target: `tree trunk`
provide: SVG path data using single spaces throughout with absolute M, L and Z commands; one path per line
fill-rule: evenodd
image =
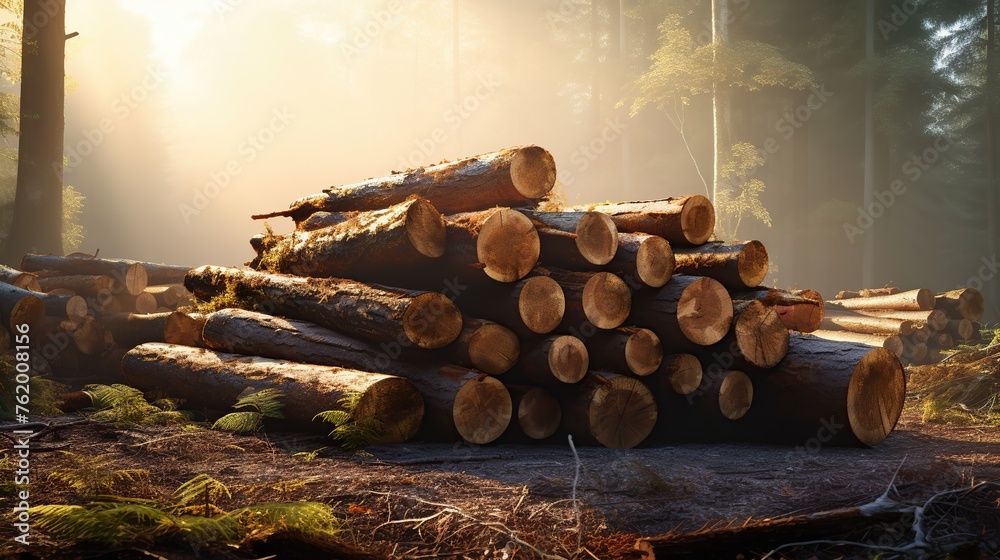
M 68 319 L 77 322 L 89 315 L 89 309 L 87 300 L 80 296 L 64 296 L 49 294 L 38 294 L 44 307 L 45 314 L 52 317 Z
M 750 440 L 800 445 L 816 437 L 830 445 L 858 445 L 873 446 L 885 439 L 895 426 L 903 407 L 905 395 L 905 378 L 902 366 L 890 350 L 858 344 L 826 341 L 813 336 L 792 334 L 789 351 L 785 359 L 769 373 L 754 378 L 754 406 L 743 419 L 744 434 Z
M 660 414 L 651 441 L 659 444 L 671 442 L 705 442 L 738 441 L 743 418 L 751 410 L 756 408 L 755 395 L 755 385 L 745 373 L 710 366 L 705 371 L 699 386 L 695 390 L 683 395 L 676 392 L 664 391 L 655 393 Z
M 781 319 L 786 328 L 806 333 L 814 331 L 820 328 L 825 312 L 825 303 L 819 294 L 811 290 L 789 291 L 770 288 L 756 288 L 758 289 L 733 291 L 732 296 L 733 301 L 758 300 L 767 306 L 773 306 Z
M 174 310 L 179 305 L 180 299 L 180 295 L 176 287 L 167 285 L 161 286 L 151 286 L 146 288 L 145 292 L 153 296 L 158 307 L 165 307 Z
M 110 293 L 115 287 L 114 281 L 112 277 L 104 275 L 73 275 L 69 276 L 57 276 L 41 278 L 37 281 L 43 291 L 49 292 L 55 289 L 66 289 L 71 291 L 78 295 L 87 296 L 93 296 L 103 293 Z
M 549 152 L 537 146 L 527 146 L 507 149 L 457 161 L 412 170 L 354 184 L 328 188 L 323 193 L 296 200 L 288 210 L 253 216 L 254 220 L 286 215 L 299 223 L 317 211 L 336 212 L 382 209 L 399 203 L 414 195 L 426 198 L 440 213 L 451 214 L 487 209 L 498 206 L 532 206 L 549 192 L 555 184 L 556 168 L 554 160 Z
M 580 444 L 599 444 L 610 448 L 629 449 L 643 442 L 652 431 L 657 419 L 657 406 L 651 391 L 638 379 L 609 373 L 603 374 L 590 373 L 578 384 L 572 386 L 563 408 L 563 426 Z
M 516 441 L 522 438 L 516 437 L 515 433 L 522 434 L 531 440 L 541 440 L 551 437 L 560 428 L 562 412 L 560 402 L 542 387 L 511 386 L 506 386 L 511 395 L 513 410 L 517 418 L 517 423 L 512 422 L 505 435 L 505 439 Z
M 520 341 L 514 332 L 499 324 L 487 320 L 465 317 L 461 334 L 452 344 L 443 348 L 452 359 L 447 361 L 463 366 L 472 368 L 491 375 L 500 375 L 511 369 L 517 362 L 520 351 Z
M 831 305 L 827 309 L 822 325 L 825 330 L 842 330 L 865 334 L 892 335 L 901 335 L 906 336 L 912 334 L 919 326 L 909 320 L 887 317 L 873 317 L 843 310 L 837 310 L 835 305 Z
M 920 311 L 902 311 L 890 309 L 874 310 L 862 309 L 856 310 L 856 314 L 874 317 L 883 317 L 909 321 L 917 328 L 926 324 L 936 330 L 942 330 L 947 324 L 949 315 L 940 309 Z M 830 308 L 832 313 L 842 312 L 836 303 L 832 302 Z
M 158 307 L 155 297 L 151 294 L 143 292 L 137 295 L 133 295 L 122 293 L 113 297 L 118 301 L 121 312 L 132 313 L 147 314 L 154 313 Z
M 653 374 L 643 379 L 644 383 L 652 390 L 655 395 L 674 393 L 681 395 L 688 395 L 696 391 L 701 386 L 703 375 L 703 369 L 700 360 L 692 354 L 671 354 L 664 357 L 658 370 Z
M 723 167 L 731 149 L 731 93 L 730 84 L 720 82 L 717 78 L 713 83 L 713 163 L 713 192 L 712 199 L 713 203 L 718 201 L 719 191 L 727 187 L 727 177 L 724 176 Z M 714 50 L 713 55 L 713 66 L 722 66 L 718 60 L 719 52 L 729 48 L 729 13 L 728 0 L 712 0 L 712 37 Z
M 167 342 L 165 336 L 167 325 L 172 313 L 167 312 L 163 313 L 145 314 L 122 313 L 105 317 L 101 321 L 104 326 L 112 335 L 115 344 L 124 348 L 131 348 L 145 343 L 156 342 Z
M 980 291 L 973 288 L 965 288 L 942 293 L 937 295 L 935 299 L 935 303 L 933 307 L 944 311 L 953 318 L 959 318 L 966 319 L 970 321 L 979 321 L 984 313 L 984 300 Z
M 186 287 L 199 298 L 205 300 L 230 291 L 242 306 L 271 314 L 279 314 L 312 322 L 359 337 L 403 345 L 412 343 L 422 348 L 439 348 L 453 342 L 462 330 L 462 316 L 456 306 L 444 295 L 434 292 L 422 292 L 375 286 L 342 279 L 309 279 L 210 266 L 203 266 L 189 272 L 185 280 Z
M 950 334 L 955 338 L 965 341 L 970 340 L 975 336 L 974 323 L 966 319 L 961 319 L 959 320 L 949 320 L 946 325 L 944 331 Z
M 732 243 L 713 242 L 694 248 L 677 250 L 674 254 L 676 264 L 675 273 L 680 274 L 710 277 L 722 283 L 726 288 L 736 290 L 757 287 L 764 279 L 768 271 L 768 254 L 763 244 L 758 241 Z
M 26 253 L 43 252 L 62 255 L 64 123 L 65 75 L 65 0 L 25 0 L 23 8 L 23 29 L 21 47 L 21 84 L 17 180 L 11 227 L 3 247 L 2 262 L 13 264 Z
M 409 372 L 406 378 L 414 384 L 423 396 L 427 411 L 421 437 L 442 441 L 452 441 L 459 437 L 473 444 L 482 445 L 495 441 L 508 429 L 513 412 L 512 401 L 509 392 L 497 378 L 460 367 L 447 365 L 433 370 Z
M 596 211 L 610 215 L 619 232 L 634 233 L 645 233 L 662 237 L 668 241 L 672 247 L 695 246 L 705 243 L 714 233 L 715 219 L 715 212 L 711 201 L 700 195 L 688 196 L 646 201 L 583 205 L 567 208 L 571 211 Z
M 525 277 L 537 263 L 540 253 L 540 242 L 538 234 L 531 221 L 524 214 L 507 208 L 495 208 L 488 210 L 447 216 L 447 247 L 443 263 L 448 271 L 474 282 L 493 280 L 506 283 L 515 282 Z
M 733 304 L 727 291 L 719 282 L 709 278 L 678 275 L 673 277 L 665 286 L 653 291 L 640 291 L 635 294 L 635 300 L 629 320 L 630 324 L 645 327 L 657 334 L 666 350 L 677 346 L 689 346 L 685 341 L 702 346 L 712 345 L 720 341 L 730 329 L 733 318 Z
M 295 228 L 300 231 L 312 231 L 341 224 L 351 219 L 355 214 L 354 212 L 316 212 L 303 221 L 299 222 Z
M 926 288 L 922 288 L 896 294 L 863 298 L 856 298 L 841 300 L 837 300 L 837 304 L 844 308 L 861 310 L 862 309 L 875 310 L 888 309 L 913 311 L 922 310 L 930 310 L 935 308 L 935 298 L 933 292 Z
M 38 281 L 37 275 L 29 272 L 23 272 L 7 266 L 0 264 L 0 282 L 6 283 L 22 289 L 38 292 L 42 291 Z
M 823 339 L 833 341 L 863 344 L 867 346 L 884 348 L 890 351 L 898 357 L 902 356 L 904 349 L 904 340 L 898 335 L 889 335 L 867 334 L 838 330 L 817 330 L 809 334 Z
M 164 332 L 164 341 L 167 343 L 195 347 L 207 347 L 203 338 L 203 329 L 209 316 L 199 313 L 187 313 L 175 311 L 168 317 Z
M 22 324 L 35 325 L 45 314 L 45 307 L 38 294 L 4 283 L 0 283 L 0 317 L 5 325 L 13 332 L 19 332 L 17 327 Z
M 619 233 L 618 250 L 612 260 L 604 269 L 621 276 L 633 290 L 639 289 L 643 284 L 650 287 L 657 288 L 664 286 L 672 276 L 676 266 L 675 255 L 668 241 L 658 236 L 640 233 Z
M 413 385 L 403 378 L 336 367 L 300 364 L 287 361 L 223 353 L 210 350 L 158 343 L 142 344 L 127 353 L 122 362 L 123 371 L 129 384 L 145 391 L 160 390 L 167 394 L 186 399 L 187 406 L 224 409 L 236 402 L 247 386 L 255 389 L 276 388 L 282 391 L 283 413 L 287 420 L 301 426 L 329 432 L 330 426 L 313 419 L 316 414 L 339 408 L 339 401 L 352 394 L 361 393 L 353 413 L 354 421 L 361 422 L 370 419 L 377 421 L 382 429 L 373 444 L 401 443 L 412 438 L 420 427 L 424 412 L 423 401 Z
M 585 341 L 589 356 L 591 369 L 641 376 L 647 376 L 658 370 L 663 358 L 663 350 L 659 337 L 649 329 L 634 327 L 621 327 L 617 329 L 597 332 Z
M 523 346 L 517 368 L 511 372 L 511 382 L 521 382 L 555 389 L 565 385 L 577 383 L 585 376 L 589 368 L 589 352 L 583 341 L 576 337 L 568 335 L 558 335 L 539 341 L 526 341 Z
M 857 291 L 840 291 L 835 297 L 835 299 L 850 299 L 862 297 L 872 297 L 888 295 L 892 295 L 900 293 L 899 289 L 895 287 L 887 287 L 883 288 L 864 289 Z
M 565 298 L 565 310 L 560 329 L 571 333 L 584 332 L 595 327 L 599 329 L 612 329 L 621 326 L 629 316 L 632 302 L 632 293 L 623 280 L 610 272 L 573 272 L 554 269 L 545 269 L 543 273 L 556 281 L 562 288 Z
M 789 332 L 772 306 L 767 306 L 756 300 L 740 301 L 734 305 L 734 313 L 733 326 L 723 339 L 711 347 L 696 349 L 702 360 L 709 367 L 714 363 L 727 370 L 735 368 L 746 371 L 753 371 L 774 367 L 784 358 L 788 350 Z
M 545 265 L 572 269 L 607 264 L 614 258 L 618 247 L 618 231 L 610 217 L 598 212 L 556 212 L 525 210 L 521 212 L 531 219 L 539 233 L 541 245 L 540 259 Z
M 24 271 L 40 272 L 39 277 L 78 275 L 103 275 L 110 276 L 122 286 L 128 294 L 135 295 L 141 294 L 148 284 L 148 272 L 143 265 L 136 262 L 119 259 L 110 259 L 83 257 L 63 257 L 51 255 L 27 254 L 22 259 L 21 266 Z
M 250 263 L 250 267 L 264 271 L 311 277 L 340 277 L 394 284 L 414 271 L 434 267 L 446 249 L 446 228 L 442 215 L 426 200 L 414 198 L 386 209 L 357 213 L 349 220 L 338 225 L 312 231 L 295 231 L 286 236 L 276 236 L 265 238 L 256 258 Z
M 512 285 L 504 284 L 489 286 L 472 286 L 462 294 L 458 301 L 459 306 L 471 314 L 492 320 L 510 329 L 521 336 L 530 336 L 549 333 L 556 329 L 564 317 L 566 302 L 562 287 L 554 280 L 546 276 L 532 276 Z

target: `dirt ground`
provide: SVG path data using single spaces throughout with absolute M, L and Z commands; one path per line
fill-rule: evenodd
M 312 460 L 294 453 L 314 451 L 330 444 L 325 438 L 272 432 L 261 436 L 239 436 L 216 431 L 186 432 L 179 428 L 148 426 L 120 428 L 85 420 L 47 434 L 33 443 L 31 505 L 81 502 L 63 483 L 45 480 L 49 473 L 70 464 L 64 450 L 83 455 L 106 454 L 114 468 L 145 468 L 150 475 L 118 489 L 122 495 L 167 499 L 178 485 L 200 473 L 208 473 L 235 489 L 227 507 L 258 501 L 314 500 L 331 504 L 342 521 L 342 540 L 379 557 L 440 558 L 528 558 L 543 552 L 555 557 L 630 558 L 636 538 L 715 525 L 868 503 L 884 491 L 898 469 L 895 485 L 901 495 L 917 502 L 941 490 L 965 487 L 981 481 L 1000 481 L 1000 432 L 997 428 L 926 424 L 909 411 L 889 439 L 873 449 L 811 447 L 807 449 L 745 444 L 683 445 L 622 451 L 593 447 L 578 448 L 580 470 L 576 485 L 578 514 L 573 499 L 577 463 L 568 444 L 475 446 L 420 443 L 374 448 L 358 454 L 328 449 Z M 192 558 L 192 550 L 155 548 L 101 551 L 68 547 L 34 531 L 32 547 L 13 546 L 11 524 L 0 525 L 1 557 L 40 558 Z M 802 558 L 875 557 L 872 551 L 829 546 L 829 555 L 804 554 Z M 234 548 L 202 551 L 201 558 L 262 558 L 268 556 Z M 241 493 L 239 488 L 281 481 L 300 481 L 278 489 Z M 981 536 L 982 550 L 1000 550 L 994 532 Z M 77 414 L 47 419 L 55 424 L 86 418 Z

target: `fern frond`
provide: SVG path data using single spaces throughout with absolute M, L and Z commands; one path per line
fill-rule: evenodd
M 379 436 L 381 431 L 381 424 L 376 420 L 372 418 L 367 418 L 360 421 L 350 422 L 338 426 L 328 435 L 335 441 L 339 442 L 342 448 L 353 451 L 361 449 L 367 446 Z
M 282 418 L 284 417 L 281 411 L 285 405 L 279 400 L 284 397 L 284 392 L 276 388 L 266 388 L 258 390 L 247 388 L 242 392 L 237 401 L 232 408 L 239 410 L 243 408 L 254 408 L 262 415 L 266 417 L 277 418 Z
M 228 517 L 238 520 L 248 533 L 263 527 L 269 528 L 288 529 L 310 536 L 321 538 L 334 536 L 339 530 L 339 523 L 329 505 L 316 502 L 281 502 L 283 503 L 260 504 L 238 509 L 229 513 Z
M 331 410 L 325 411 L 319 413 L 314 416 L 313 420 L 320 420 L 332 424 L 336 427 L 345 424 L 351 420 L 351 414 L 343 410 Z
M 240 434 L 247 434 L 255 432 L 261 426 L 264 417 L 261 413 L 254 411 L 252 412 L 236 412 L 227 414 L 220 418 L 212 425 L 212 429 L 220 430 Z
M 197 500 L 202 502 L 206 501 L 206 495 L 210 498 L 213 493 L 217 495 L 224 495 L 230 499 L 232 495 L 230 489 L 223 483 L 206 474 L 200 474 L 184 483 L 175 490 L 174 496 L 179 506 L 186 506 L 191 504 Z

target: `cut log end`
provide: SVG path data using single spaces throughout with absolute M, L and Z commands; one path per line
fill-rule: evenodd
M 553 156 L 546 150 L 538 146 L 528 146 L 518 149 L 511 159 L 510 168 L 511 180 L 517 191 L 527 198 L 534 199 L 540 199 L 550 192 L 555 184 L 556 176 L 556 165 Z
M 660 339 L 654 332 L 648 329 L 640 328 L 629 337 L 625 346 L 625 358 L 629 368 L 632 373 L 639 376 L 645 376 L 653 373 L 661 366 L 663 353 Z
M 701 385 L 703 377 L 703 369 L 700 361 L 696 356 L 689 354 L 677 354 L 666 358 L 665 357 L 663 366 L 668 369 L 670 384 L 675 392 L 682 395 L 688 395 L 694 393 Z
M 894 428 L 903 410 L 905 395 L 905 377 L 902 365 L 893 353 L 883 348 L 875 348 L 864 356 L 853 371 L 848 389 L 847 401 L 848 417 L 851 430 L 860 442 L 870 447 L 883 441 Z
M 403 322 L 403 329 L 409 340 L 421 348 L 439 348 L 451 343 L 460 335 L 463 324 L 461 312 L 453 302 L 442 294 L 434 292 L 426 292 L 414 297 L 404 313 Z
M 490 278 L 502 282 L 514 282 L 526 276 L 537 263 L 540 253 L 540 242 L 538 234 L 531 220 L 515 210 L 501 209 L 486 219 L 478 235 L 476 248 L 478 261 L 485 265 L 484 271 Z
M 584 311 L 587 319 L 597 327 L 603 329 L 611 329 L 622 325 L 628 317 L 631 309 L 631 292 L 626 283 L 616 275 L 606 272 L 601 272 L 592 276 L 586 283 L 583 290 L 583 297 Z
M 456 395 L 453 410 L 453 418 L 457 429 L 462 438 L 471 443 L 483 445 L 496 440 L 506 429 L 512 417 L 513 408 L 510 394 L 504 385 L 498 379 L 486 375 L 482 375 L 465 383 Z
M 494 323 L 487 323 L 475 331 L 468 343 L 468 354 L 473 366 L 484 373 L 492 375 L 500 375 L 512 368 L 517 361 L 520 350 L 519 338 L 510 329 Z
M 17 332 L 18 326 L 23 324 L 34 325 L 38 324 L 45 315 L 45 306 L 40 298 L 33 296 L 25 296 L 15 303 L 11 308 L 9 320 L 9 327 L 12 332 Z
M 737 262 L 738 273 L 741 281 L 745 286 L 750 288 L 759 286 L 767 274 L 769 267 L 769 258 L 765 246 L 759 241 L 754 240 L 746 243 L 738 255 Z
M 673 274 L 676 264 L 674 254 L 669 242 L 659 236 L 649 236 L 644 238 L 636 254 L 636 267 L 640 280 L 648 286 L 656 288 L 661 287 L 667 283 Z
M 758 300 L 753 300 L 744 304 L 735 322 L 734 330 L 738 346 L 744 358 L 752 365 L 763 368 L 770 368 L 775 366 L 784 358 L 788 351 L 789 341 L 789 333 L 783 322 L 773 306 L 766 306 Z
M 359 421 L 371 418 L 378 421 L 378 434 L 372 442 L 373 445 L 386 445 L 404 442 L 413 438 L 421 426 L 424 413 L 423 398 L 414 386 L 405 379 L 397 377 L 387 377 L 369 386 L 362 395 L 353 412 L 354 418 Z
M 743 417 L 749 410 L 752 404 L 753 396 L 753 385 L 750 379 L 745 373 L 737 371 L 727 372 L 720 386 L 719 393 L 719 407 L 723 415 L 730 420 L 737 420 Z
M 681 214 L 681 226 L 685 239 L 693 245 L 700 245 L 706 242 L 714 234 L 715 218 L 715 213 L 713 205 L 706 197 L 699 195 L 693 195 L 685 202 Z
M 518 305 L 520 317 L 526 327 L 533 332 L 540 334 L 545 334 L 554 330 L 562 320 L 565 312 L 565 295 L 561 286 L 552 278 L 545 276 L 535 276 L 526 281 L 520 293 Z
M 589 354 L 583 341 L 573 336 L 566 335 L 555 338 L 552 342 L 548 354 L 548 366 L 553 376 L 560 381 L 569 384 L 579 383 L 586 374 L 589 364 Z
M 133 264 L 127 269 L 124 280 L 124 286 L 128 294 L 135 296 L 142 294 L 148 284 L 148 276 L 147 272 L 143 266 L 139 264 Z
M 553 435 L 557 430 L 561 421 L 561 407 L 557 399 L 544 389 L 538 387 L 534 387 L 525 392 L 518 405 L 517 415 L 519 427 L 526 436 L 533 439 L 544 439 Z
M 688 340 L 699 345 L 710 345 L 719 342 L 729 331 L 733 318 L 733 304 L 728 292 L 722 284 L 710 278 L 699 278 L 685 288 L 677 304 L 677 319 L 682 332 Z
M 164 341 L 168 343 L 173 344 L 194 347 L 203 347 L 205 344 L 202 336 L 204 327 L 207 320 L 207 316 L 203 314 L 190 314 L 178 311 L 173 311 L 168 319 L 164 331 Z
M 435 258 L 443 256 L 447 245 L 446 225 L 443 217 L 430 202 L 419 198 L 406 211 L 406 232 L 411 243 L 418 252 L 428 257 Z
M 657 415 L 657 408 L 653 394 L 643 383 L 636 379 L 623 376 L 615 376 L 605 380 L 590 403 L 587 412 L 593 436 L 600 444 L 610 448 L 629 449 L 639 444 L 649 436 L 655 426 Z
M 582 256 L 590 263 L 597 265 L 605 265 L 613 259 L 617 251 L 618 245 L 618 233 L 613 221 L 610 216 L 597 212 L 588 212 L 581 217 L 576 229 L 576 244 Z

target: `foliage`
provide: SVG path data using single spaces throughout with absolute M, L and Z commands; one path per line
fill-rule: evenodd
M 15 465 L 12 459 L 6 455 L 0 456 L 0 497 L 7 499 L 13 499 L 14 492 L 18 490 L 19 486 L 14 483 L 15 477 Z
M 77 252 L 81 246 L 85 235 L 85 229 L 79 222 L 80 215 L 82 214 L 86 197 L 77 191 L 71 184 L 64 188 L 63 203 L 62 209 L 63 213 L 62 238 L 63 249 L 66 254 Z
M 241 434 L 253 433 L 260 428 L 265 418 L 284 418 L 282 411 L 285 405 L 279 400 L 285 395 L 280 389 L 272 388 L 266 388 L 258 390 L 247 388 L 241 394 L 238 400 L 233 406 L 238 412 L 230 413 L 220 418 L 213 424 L 212 428 Z M 252 409 L 243 411 L 240 409 Z
M 70 460 L 71 466 L 67 468 L 55 470 L 49 474 L 48 479 L 58 481 L 67 485 L 80 497 L 89 498 L 114 492 L 124 485 L 136 482 L 147 477 L 149 472 L 144 469 L 114 469 L 108 455 L 86 456 L 64 451 L 62 456 Z
M 59 396 L 67 387 L 61 384 L 39 376 L 31 376 L 28 387 L 31 403 L 30 411 L 34 414 L 61 414 L 62 412 L 58 407 L 61 402 Z M 15 413 L 15 384 L 16 373 L 15 364 L 10 355 L 0 355 L 0 420 L 13 420 Z
M 715 206 L 717 210 L 716 236 L 723 239 L 736 239 L 739 228 L 745 216 L 755 218 L 767 226 L 771 227 L 771 216 L 761 201 L 760 196 L 767 186 L 759 179 L 749 178 L 753 172 L 764 164 L 764 159 L 752 144 L 741 142 L 733 145 L 728 156 L 722 161 L 722 175 L 727 179 L 729 184 L 737 184 L 738 193 L 733 189 L 724 186 L 718 190 Z
M 371 418 L 356 419 L 354 413 L 362 395 L 360 392 L 350 392 L 338 400 L 339 409 L 325 411 L 318 414 L 313 418 L 332 424 L 335 428 L 328 434 L 333 440 L 339 442 L 340 446 L 348 450 L 358 450 L 362 449 L 378 438 L 381 432 L 381 424 L 377 419 Z
M 96 410 L 92 417 L 95 420 L 127 425 L 134 424 L 170 424 L 186 422 L 189 418 L 189 412 L 176 410 L 176 402 L 169 400 L 161 400 L 153 404 L 148 403 L 141 391 L 130 386 L 119 384 L 112 385 L 87 385 L 84 389 L 84 393 L 90 397 L 92 402 L 92 408 Z
M 235 284 L 227 282 L 225 290 L 206 301 L 198 300 L 195 297 L 194 307 L 196 312 L 206 314 L 213 313 L 220 310 L 229 308 L 244 309 L 252 309 L 252 306 L 239 296 Z

